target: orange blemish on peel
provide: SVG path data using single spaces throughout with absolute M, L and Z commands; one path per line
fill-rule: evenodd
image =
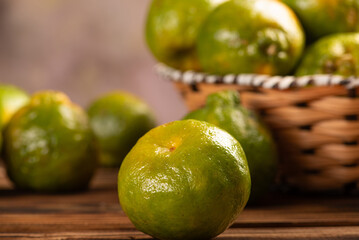
M 178 137 L 176 137 L 172 139 L 171 140 L 168 144 L 168 148 L 170 152 L 173 152 L 180 144 L 181 146 L 182 140 L 182 139 Z

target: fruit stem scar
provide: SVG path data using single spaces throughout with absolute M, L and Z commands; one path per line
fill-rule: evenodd
M 170 152 L 173 152 L 176 148 L 177 147 L 173 147 L 169 148 Z

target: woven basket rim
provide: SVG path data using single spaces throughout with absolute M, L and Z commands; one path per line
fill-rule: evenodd
M 359 77 L 355 76 L 347 77 L 339 75 L 321 74 L 302 76 L 291 76 L 293 75 L 281 76 L 277 75 L 275 76 L 256 74 L 227 74 L 223 76 L 204 73 L 190 70 L 184 71 L 170 67 L 162 63 L 158 63 L 155 67 L 157 74 L 162 78 L 175 82 L 179 82 L 190 85 L 202 83 L 209 84 L 223 84 L 256 87 L 261 87 L 269 89 L 278 89 L 283 90 L 293 88 L 299 88 L 309 86 L 331 86 L 340 85 L 345 87 L 348 89 L 354 89 L 359 87 Z

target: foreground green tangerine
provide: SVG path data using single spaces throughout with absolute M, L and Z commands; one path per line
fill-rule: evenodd
M 158 239 L 210 239 L 220 234 L 230 226 L 245 206 L 249 197 L 251 184 L 249 171 L 245 155 L 238 141 L 225 131 L 211 124 L 202 121 L 192 120 L 182 120 L 162 125 L 151 130 L 141 138 L 125 158 L 120 169 L 118 177 L 118 192 L 121 205 L 125 212 L 137 229 Z

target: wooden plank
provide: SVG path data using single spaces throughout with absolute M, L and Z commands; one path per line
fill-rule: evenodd
M 1 214 L 0 225 L 0 232 L 14 232 L 18 231 L 29 232 L 50 232 L 55 231 L 60 228 L 67 231 L 100 230 L 135 229 L 132 224 L 122 211 L 116 209 L 116 211 L 104 213 L 67 213 L 54 213 L 18 214 Z M 238 228 L 249 227 L 253 228 L 268 227 L 311 227 L 352 226 L 359 226 L 358 213 L 316 213 L 307 213 L 289 212 L 285 214 L 281 211 L 280 212 L 272 211 L 263 212 L 259 209 L 254 210 L 246 209 L 233 225 L 232 228 Z
M 346 239 L 355 240 L 359 239 L 359 227 L 306 227 L 300 228 L 245 228 L 229 229 L 219 236 L 218 239 L 224 240 L 243 239 L 249 240 L 266 239 L 281 239 L 285 240 L 312 239 L 320 240 L 329 239 Z
M 359 236 L 359 227 L 333 227 L 331 228 L 315 227 L 313 228 L 253 228 L 229 229 L 217 237 L 218 240 L 225 240 L 244 239 L 248 240 L 267 239 L 297 240 L 300 239 L 311 239 L 322 240 L 330 239 L 357 240 Z M 0 238 L 9 239 L 44 239 L 55 240 L 62 239 L 60 240 L 73 239 L 90 239 L 94 240 L 105 239 L 153 239 L 149 236 L 136 230 L 117 230 L 115 231 L 98 231 L 94 232 L 90 231 L 82 232 L 64 232 L 42 233 L 0 233 Z
M 53 195 L 29 195 L 25 196 L 17 195 L 12 197 L 0 198 L 0 226 L 7 226 L 11 229 L 16 228 L 20 222 L 25 225 L 30 224 L 50 224 L 54 225 L 61 224 L 62 219 L 66 219 L 66 221 L 82 221 L 89 225 L 100 225 L 97 217 L 101 217 L 101 222 L 107 222 L 112 221 L 116 224 L 127 226 L 129 221 L 122 223 L 122 219 L 127 219 L 122 211 L 118 201 L 116 191 L 89 191 L 83 194 L 51 196 Z M 340 198 L 336 197 L 332 198 L 306 198 L 299 196 L 284 196 L 274 203 L 268 203 L 268 205 L 254 206 L 247 207 L 234 224 L 235 227 L 246 227 L 295 226 L 359 226 L 359 206 L 357 198 Z M 69 229 L 75 229 L 80 226 L 70 225 Z M 34 230 L 37 229 L 34 225 Z
M 127 239 L 153 239 L 150 236 L 135 230 L 129 231 L 126 230 L 122 231 L 117 230 L 117 231 L 106 232 L 102 231 L 94 232 L 66 232 L 44 233 L 34 233 L 30 234 L 24 233 L 20 233 L 4 234 L 0 233 L 0 238 L 17 240 L 36 239 L 62 240 L 71 239 L 90 239 L 94 240 L 107 239 L 120 239 L 118 240 Z
M 13 190 L 9 184 L 5 182 L 4 171 L 0 169 L 0 238 L 9 239 L 111 239 L 148 239 L 148 236 L 137 231 L 122 210 L 118 202 L 117 191 L 117 169 L 103 169 L 99 170 L 90 187 L 89 191 L 67 194 L 42 194 Z M 326 239 L 330 238 L 345 239 L 359 239 L 359 205 L 357 196 L 329 196 L 289 195 L 278 194 L 268 197 L 265 204 L 254 206 L 248 206 L 231 227 L 217 239 Z

